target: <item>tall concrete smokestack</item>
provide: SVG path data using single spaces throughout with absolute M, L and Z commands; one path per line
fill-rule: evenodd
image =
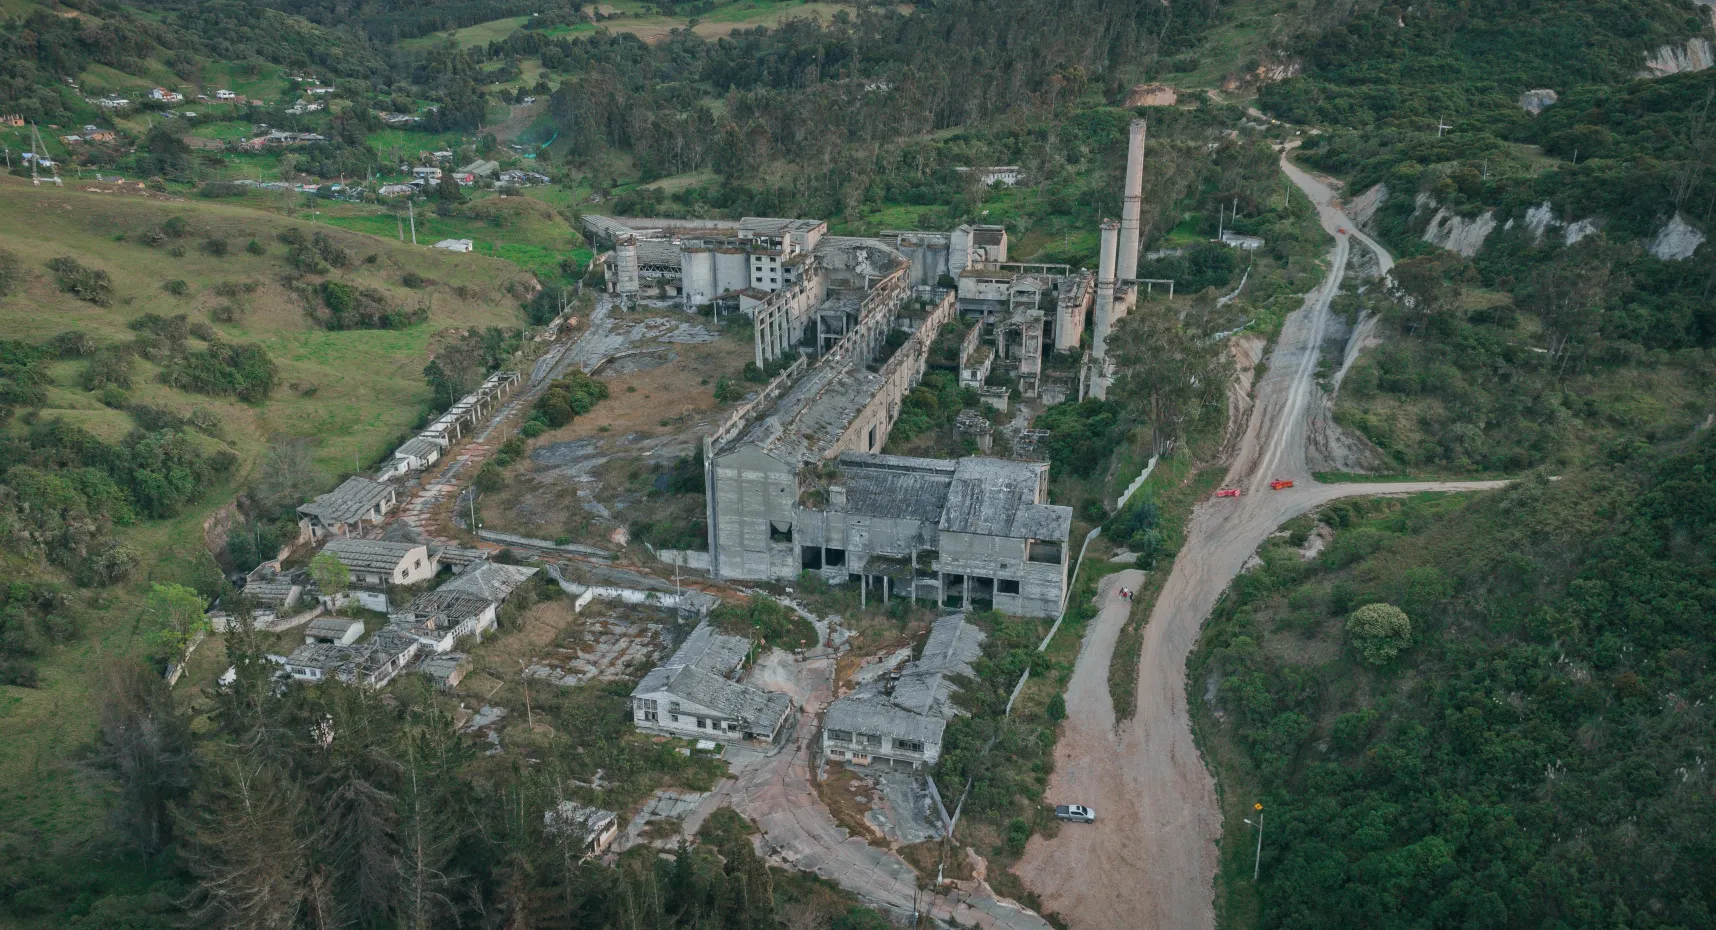
M 639 295 L 641 288 L 637 237 L 631 233 L 623 233 L 616 237 L 615 258 L 618 268 L 616 292 L 624 298 L 634 299 Z
M 1090 387 L 1090 395 L 1105 399 L 1108 379 L 1106 343 L 1111 330 L 1116 280 L 1116 258 L 1121 225 L 1111 220 L 1101 223 L 1098 275 L 1094 302 L 1093 371 Z
M 1135 118 L 1129 126 L 1129 140 L 1124 191 L 1123 207 L 1118 248 L 1118 278 L 1124 282 L 1136 278 L 1140 243 L 1142 178 L 1147 130 L 1147 121 Z M 1128 308 L 1135 299 L 1135 287 L 1128 287 Z

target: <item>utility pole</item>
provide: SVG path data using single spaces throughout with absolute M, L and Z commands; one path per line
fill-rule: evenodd
M 417 239 L 415 230 L 414 213 L 414 202 L 408 198 L 408 209 L 410 214 L 411 240 L 413 245 L 417 245 Z
M 1257 828 L 1258 834 L 1257 838 L 1256 851 L 1254 855 L 1254 874 L 1253 878 L 1254 884 L 1258 881 L 1260 870 L 1260 863 L 1261 847 L 1263 836 L 1263 805 L 1255 802 L 1254 809 L 1257 813 L 1257 818 L 1255 822 L 1247 818 L 1244 822 Z
M 530 730 L 534 732 L 533 712 L 529 694 L 528 681 L 528 669 L 525 665 L 525 660 L 521 658 L 517 660 L 521 666 L 521 679 L 523 684 L 524 694 L 527 706 L 527 725 Z

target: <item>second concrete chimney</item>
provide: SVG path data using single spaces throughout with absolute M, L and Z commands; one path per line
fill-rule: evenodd
M 1121 220 L 1117 270 L 1119 280 L 1130 280 L 1136 277 L 1139 256 L 1141 211 L 1142 179 L 1147 128 L 1146 120 L 1136 119 L 1130 123 L 1122 216 Z
M 1100 225 L 1101 234 L 1098 273 L 1093 311 L 1094 325 L 1092 356 L 1096 370 L 1091 385 L 1091 396 L 1106 397 L 1107 375 L 1106 343 L 1112 326 L 1116 278 L 1116 261 L 1120 224 L 1108 219 Z

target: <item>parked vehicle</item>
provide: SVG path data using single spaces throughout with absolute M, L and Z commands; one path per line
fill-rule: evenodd
M 1094 810 L 1082 805 L 1060 805 L 1055 808 L 1056 817 L 1064 821 L 1086 823 L 1093 823 L 1095 818 Z
M 1280 490 L 1294 487 L 1293 480 L 1278 479 L 1271 482 L 1270 486 L 1272 490 Z
M 1241 495 L 1240 489 L 1236 488 L 1220 488 L 1216 493 L 1217 498 L 1235 498 Z

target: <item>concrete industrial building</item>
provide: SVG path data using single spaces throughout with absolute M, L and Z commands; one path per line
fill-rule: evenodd
M 801 357 L 704 440 L 711 572 L 717 578 L 792 580 L 805 570 L 819 571 L 832 581 L 859 580 L 864 596 L 911 596 L 954 607 L 976 602 L 1022 615 L 1057 614 L 1065 592 L 1070 509 L 1047 504 L 1047 464 L 972 458 L 953 462 L 879 455 L 910 391 L 924 374 L 933 340 L 959 309 L 958 292 L 911 287 L 909 259 L 878 240 L 823 237 L 805 266 L 805 277 L 755 308 L 755 348 L 758 365 L 782 361 L 792 349 L 817 358 Z M 967 247 L 1004 259 L 1005 235 L 971 237 Z M 890 353 L 888 334 L 896 329 L 910 332 Z M 928 301 L 910 296 L 927 289 Z
M 859 580 L 864 596 L 910 596 L 953 607 L 975 604 L 1024 615 L 1048 616 L 1058 612 L 1065 594 L 1071 510 L 1047 503 L 1048 464 L 973 457 L 952 461 L 880 455 L 906 394 L 923 374 L 931 341 L 954 312 L 953 294 L 945 294 L 913 332 L 880 366 L 872 366 L 874 349 L 858 330 L 806 371 L 801 360 L 704 440 L 711 572 L 717 578 L 790 580 L 810 569 L 833 581 Z
M 1002 226 L 964 224 L 949 232 L 891 230 L 872 238 L 827 236 L 825 221 L 750 217 L 735 221 L 584 216 L 583 224 L 592 242 L 612 248 L 598 257 L 609 291 L 625 299 L 677 299 L 692 313 L 714 306 L 755 318 L 760 336 L 755 361 L 760 367 L 798 349 L 814 356 L 826 352 L 862 321 L 877 317 L 866 304 L 889 304 L 886 324 L 910 295 L 928 301 L 942 289 L 955 290 L 958 313 L 982 320 L 983 340 L 993 345 L 998 368 L 1016 377 L 1026 396 L 1037 394 L 1046 345 L 1063 352 L 1078 352 L 1095 295 L 1091 273 L 1060 264 L 1009 262 L 1009 237 Z
M 819 221 L 748 218 L 738 221 L 584 218 L 592 239 L 615 243 L 608 260 L 610 288 L 636 296 L 643 285 L 627 278 L 645 233 L 664 253 L 677 250 L 678 292 L 692 308 L 729 299 L 754 320 L 756 365 L 787 364 L 783 372 L 704 440 L 711 575 L 717 578 L 788 581 L 816 570 L 831 582 L 857 581 L 863 596 L 908 596 L 951 608 L 987 607 L 1023 615 L 1057 615 L 1066 595 L 1071 511 L 1047 503 L 1047 464 L 972 457 L 953 462 L 881 454 L 906 396 L 923 376 L 935 336 L 956 316 L 976 320 L 978 329 L 959 349 L 960 380 L 1006 411 L 1006 388 L 986 385 L 998 371 L 1012 376 L 1026 397 L 1038 394 L 1046 345 L 1067 353 L 1081 350 L 1088 311 L 1093 335 L 1081 368 L 1079 396 L 1105 397 L 1113 374 L 1107 346 L 1114 326 L 1136 302 L 1145 122 L 1130 124 L 1122 220 L 1103 222 L 1097 274 L 1058 264 L 1009 262 L 1007 234 L 1000 226 L 963 225 L 948 233 L 893 230 L 872 238 L 831 237 Z M 721 248 L 734 249 L 747 271 L 723 279 Z M 981 449 L 989 447 L 989 429 L 969 426 Z
M 720 301 L 735 305 L 742 294 L 767 295 L 803 280 L 806 268 L 828 226 L 821 220 L 748 217 L 738 221 L 625 218 L 586 215 L 582 222 L 591 241 L 612 246 L 612 251 L 600 257 L 609 291 L 627 299 L 646 297 L 681 299 L 686 309 L 693 312 Z

